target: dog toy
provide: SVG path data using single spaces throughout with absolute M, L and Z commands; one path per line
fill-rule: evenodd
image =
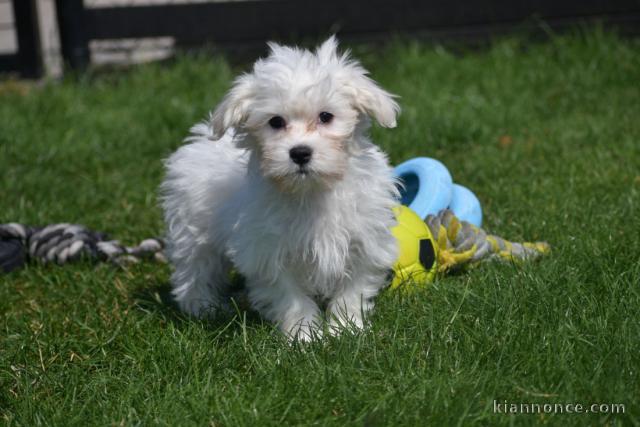
M 447 169 L 438 160 L 416 157 L 396 167 L 395 172 L 404 185 L 401 191 L 401 205 L 394 210 L 399 223 L 391 230 L 399 242 L 400 255 L 395 265 L 391 288 L 399 288 L 404 282 L 428 283 L 433 281 L 437 273 L 441 273 L 489 259 L 517 260 L 532 259 L 549 252 L 549 245 L 543 242 L 527 243 L 513 243 L 494 235 L 490 235 L 480 228 L 482 212 L 478 199 L 471 191 L 453 182 Z M 109 238 L 106 234 L 90 230 L 83 226 L 63 223 L 40 227 L 31 227 L 16 223 L 0 224 L 0 270 L 7 272 L 23 266 L 30 259 L 36 259 L 44 263 L 52 262 L 62 264 L 83 257 L 122 265 L 145 259 L 166 261 L 163 254 L 164 242 L 158 238 L 145 239 L 137 246 L 129 247 Z
M 165 243 L 160 239 L 153 238 L 144 240 L 137 246 L 131 247 L 123 246 L 116 240 L 112 240 L 104 233 L 96 232 L 79 225 L 62 223 L 37 228 L 15 223 L 0 224 L 0 271 L 8 272 L 23 266 L 30 259 L 36 259 L 44 263 L 54 262 L 58 264 L 62 264 L 83 257 L 92 259 L 109 261 L 119 265 L 135 262 L 145 258 L 153 258 L 164 262 L 162 251 Z
M 453 182 L 451 175 L 445 166 L 440 162 L 431 158 L 419 157 L 403 162 L 394 169 L 394 173 L 401 182 L 400 190 L 401 194 L 401 203 L 409 207 L 423 219 L 430 215 L 434 215 L 445 209 L 451 209 L 457 217 L 478 227 L 482 226 L 482 211 L 480 203 L 475 194 L 468 189 Z
M 437 215 L 429 215 L 425 221 L 433 237 L 436 248 L 438 267 L 438 271 L 443 273 L 466 265 L 490 259 L 500 259 L 510 261 L 521 261 L 535 259 L 551 251 L 547 242 L 526 242 L 520 243 L 508 241 L 498 236 L 487 234 L 486 231 L 466 221 L 461 221 L 451 210 L 447 209 L 442 211 Z
M 390 286 L 391 290 L 399 288 L 404 284 L 424 284 L 432 282 L 438 273 L 442 274 L 484 261 L 496 259 L 516 262 L 535 259 L 549 252 L 551 247 L 545 242 L 533 242 L 515 243 L 494 235 L 489 235 L 482 229 L 466 221 L 462 221 L 449 209 L 444 209 L 436 215 L 428 215 L 425 222 L 407 206 L 399 206 L 395 211 L 398 224 L 391 230 L 399 243 L 400 255 L 393 268 L 393 276 Z
M 403 184 L 400 188 L 402 206 L 394 210 L 398 223 L 392 230 L 399 244 L 400 255 L 393 268 L 393 276 L 390 287 L 396 289 L 407 283 L 422 284 L 432 282 L 437 273 L 444 273 L 487 260 L 496 259 L 519 261 L 534 259 L 549 252 L 550 248 L 546 242 L 536 242 L 514 243 L 497 236 L 488 234 L 481 228 L 482 214 L 480 203 L 475 195 L 465 187 L 453 183 L 451 176 L 446 167 L 436 160 L 427 158 L 415 158 L 401 164 L 393 170 Z
M 468 222 L 460 220 L 451 210 L 443 210 L 437 215 L 428 215 L 425 222 L 407 206 L 399 206 L 394 210 L 399 222 L 392 230 L 400 245 L 400 256 L 395 265 L 391 288 L 399 288 L 404 282 L 427 283 L 434 281 L 436 273 L 442 273 L 488 259 L 519 260 L 532 259 L 547 253 L 550 249 L 546 243 L 514 243 L 492 235 Z M 108 261 L 118 265 L 137 262 L 143 259 L 153 259 L 164 262 L 163 250 L 164 242 L 158 238 L 145 239 L 139 245 L 131 247 L 121 245 L 118 241 L 109 239 L 106 234 L 92 231 L 80 225 L 57 224 L 36 228 L 14 223 L 0 224 L 0 270 L 6 272 L 22 267 L 29 259 L 36 259 L 43 263 L 63 264 L 83 257 L 95 260 Z
M 428 226 L 413 210 L 406 206 L 400 204 L 394 211 L 398 224 L 391 230 L 398 241 L 399 247 L 399 256 L 393 268 L 393 276 L 390 287 L 394 289 L 407 282 L 428 283 L 433 281 L 437 270 L 437 258 L 435 240 Z

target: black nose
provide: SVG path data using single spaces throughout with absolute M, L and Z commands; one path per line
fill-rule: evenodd
M 290 149 L 289 153 L 291 158 L 293 162 L 301 166 L 306 164 L 310 161 L 312 154 L 313 150 L 309 146 L 303 145 L 298 145 Z

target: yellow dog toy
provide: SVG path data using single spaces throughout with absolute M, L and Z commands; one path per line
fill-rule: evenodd
M 434 215 L 428 215 L 425 221 L 409 208 L 402 205 L 396 208 L 395 212 L 398 223 L 392 230 L 399 243 L 400 255 L 394 267 L 394 275 L 390 288 L 395 289 L 406 283 L 425 284 L 433 281 L 437 272 L 442 273 L 468 265 L 491 259 L 518 261 L 534 259 L 549 252 L 551 247 L 545 242 L 526 243 L 514 243 L 493 235 L 488 235 L 484 230 L 465 221 L 460 221 L 451 210 L 445 209 Z

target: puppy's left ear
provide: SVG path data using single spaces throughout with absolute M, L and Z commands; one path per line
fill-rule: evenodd
M 221 103 L 215 109 L 211 117 L 211 126 L 214 139 L 218 139 L 222 137 L 229 128 L 240 128 L 245 121 L 254 95 L 254 80 L 252 74 L 243 74 L 235 80 L 231 89 L 225 96 Z
M 400 111 L 400 107 L 394 100 L 395 96 L 381 88 L 367 75 L 367 71 L 356 61 L 351 59 L 348 50 L 342 54 L 338 54 L 338 43 L 334 34 L 320 45 L 315 52 L 321 66 L 330 68 L 335 65 L 339 65 L 344 72 L 343 77 L 343 83 L 352 99 L 353 106 L 359 111 L 372 117 L 383 127 L 392 128 L 396 126 L 396 118 Z
M 374 118 L 382 127 L 393 128 L 397 125 L 396 119 L 400 111 L 400 105 L 394 100 L 397 96 L 390 93 L 381 88 L 377 83 L 367 76 L 366 71 L 358 66 L 351 75 L 346 83 L 352 92 L 354 105 L 356 109 Z

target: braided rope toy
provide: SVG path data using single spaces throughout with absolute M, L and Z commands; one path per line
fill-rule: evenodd
M 162 252 L 164 248 L 164 242 L 160 239 L 151 238 L 143 240 L 139 245 L 131 247 L 121 245 L 118 240 L 112 240 L 104 233 L 93 231 L 81 225 L 64 223 L 51 225 L 44 227 L 32 227 L 16 223 L 0 224 L 0 270 L 7 272 L 21 267 L 29 260 L 38 260 L 43 263 L 52 263 L 62 264 L 82 258 L 93 260 L 108 261 L 118 265 L 137 262 L 142 259 L 152 258 L 164 262 L 165 258 Z
M 401 164 L 395 170 L 397 177 L 404 182 L 401 192 L 401 204 L 395 211 L 399 223 L 392 230 L 400 245 L 400 256 L 394 267 L 395 274 L 390 287 L 395 288 L 408 280 L 415 282 L 431 282 L 437 273 L 443 273 L 485 260 L 496 259 L 515 261 L 534 259 L 549 252 L 549 244 L 542 242 L 514 243 L 497 236 L 488 234 L 481 228 L 482 212 L 478 199 L 471 191 L 453 182 L 448 170 L 437 160 L 426 158 L 415 158 Z M 6 272 L 22 267 L 28 260 L 37 260 L 41 262 L 63 264 L 81 258 L 99 261 L 107 261 L 120 266 L 146 259 L 167 262 L 163 253 L 164 241 L 156 238 L 145 239 L 137 246 L 125 246 L 103 233 L 90 230 L 81 225 L 64 223 L 40 227 L 32 227 L 16 223 L 0 224 L 0 270 Z
M 444 272 L 467 265 L 490 259 L 500 259 L 510 261 L 534 260 L 550 251 L 550 246 L 545 242 L 526 242 L 520 243 L 508 241 L 498 236 L 487 234 L 485 230 L 465 221 L 458 219 L 451 210 L 446 209 L 435 215 L 429 215 L 425 221 L 435 241 L 439 272 Z
M 396 210 L 400 224 L 393 230 L 401 245 L 401 256 L 395 268 L 396 272 L 391 287 L 395 288 L 408 279 L 417 282 L 432 282 L 436 272 L 443 273 L 489 259 L 500 259 L 513 261 L 534 259 L 549 252 L 549 245 L 543 242 L 514 243 L 493 235 L 487 234 L 484 230 L 458 218 L 448 208 L 435 215 L 428 215 L 424 222 L 406 206 Z M 43 263 L 55 263 L 60 265 L 82 258 L 97 261 L 106 261 L 121 266 L 145 259 L 167 262 L 163 253 L 164 241 L 156 238 L 145 239 L 137 246 L 123 246 L 116 240 L 110 240 L 106 234 L 90 230 L 80 225 L 63 223 L 37 228 L 15 223 L 0 224 L 0 270 L 8 272 L 21 267 L 29 260 L 37 260 Z

